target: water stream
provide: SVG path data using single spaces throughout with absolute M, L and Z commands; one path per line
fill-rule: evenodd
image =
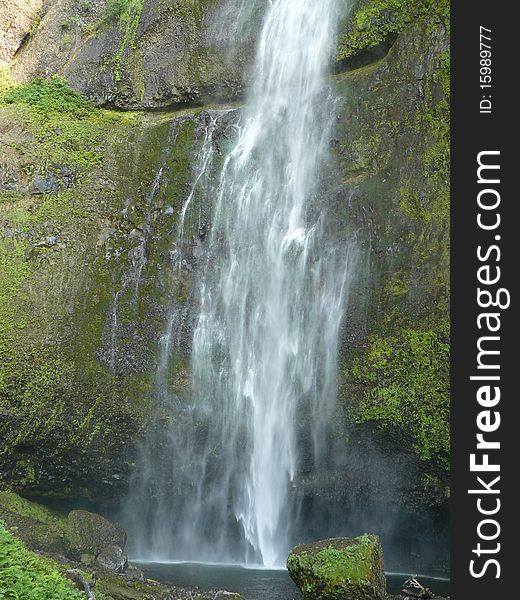
M 283 565 L 294 538 L 300 507 L 299 496 L 293 492 L 303 458 L 318 470 L 331 453 L 327 441 L 336 398 L 338 340 L 353 267 L 354 245 L 332 243 L 326 233 L 327 221 L 326 202 L 318 185 L 326 161 L 334 104 L 326 76 L 334 45 L 341 0 L 276 0 L 269 4 L 258 43 L 252 85 L 233 143 L 216 161 L 212 136 L 219 115 L 208 123 L 191 191 L 181 209 L 178 248 L 182 248 L 185 221 L 195 193 L 204 196 L 205 205 L 211 206 L 211 224 L 203 253 L 191 357 L 192 395 L 189 401 L 163 396 L 162 400 L 172 407 L 172 422 L 162 448 L 168 451 L 147 460 L 145 483 L 141 479 L 141 494 L 164 469 L 169 470 L 174 487 L 158 493 L 147 523 L 148 536 L 138 541 L 137 554 L 157 559 L 251 563 L 272 567 Z M 163 345 L 162 373 L 167 361 L 175 315 L 170 315 Z

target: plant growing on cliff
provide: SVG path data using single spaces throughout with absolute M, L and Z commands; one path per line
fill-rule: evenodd
M 8 104 L 25 104 L 33 107 L 36 112 L 42 115 L 49 116 L 57 112 L 62 113 L 66 113 L 77 118 L 83 118 L 93 108 L 88 101 L 82 96 L 68 87 L 66 80 L 57 76 L 54 76 L 49 79 L 37 78 L 26 84 L 9 88 L 2 94 L 2 100 Z
M 12 78 L 10 69 L 9 65 L 5 65 L 0 67 L 0 101 L 4 94 L 15 86 L 15 83 Z
M 116 82 L 121 79 L 121 70 L 126 50 L 134 48 L 137 31 L 144 5 L 144 0 L 108 0 L 99 19 L 90 29 L 90 33 L 94 33 L 116 21 L 123 34 L 122 40 L 114 59 L 115 63 L 114 73 Z
M 80 600 L 85 596 L 73 587 L 71 583 L 54 567 L 52 563 L 38 556 L 30 551 L 7 531 L 4 524 L 0 520 L 0 598 L 7 600 Z
M 370 345 L 361 357 L 355 360 L 351 372 L 355 382 L 363 387 L 365 391 L 359 406 L 354 409 L 354 418 L 360 422 L 375 420 L 383 427 L 395 426 L 408 433 L 413 447 L 422 460 L 438 459 L 444 466 L 448 466 L 450 441 L 449 426 L 449 322 L 442 322 L 437 328 L 406 328 L 393 336 L 372 336 Z
M 97 108 L 88 100 L 70 88 L 64 78 L 54 76 L 49 79 L 37 78 L 26 84 L 12 86 L 0 91 L 0 104 L 16 106 L 20 110 L 21 116 L 36 139 L 31 149 L 35 156 L 35 162 L 41 162 L 47 169 L 59 171 L 65 165 L 80 170 L 86 170 L 100 164 L 103 159 L 102 149 L 98 145 L 106 132 L 115 122 L 133 121 L 135 115 L 126 116 Z
M 370 0 L 361 4 L 360 8 L 354 13 L 351 20 L 352 24 L 349 31 L 340 37 L 338 49 L 338 59 L 341 60 L 378 45 L 392 35 L 396 35 L 402 32 L 409 23 L 418 19 L 430 19 L 434 17 L 442 20 L 446 28 L 449 28 L 449 17 L 450 5 L 449 0 Z

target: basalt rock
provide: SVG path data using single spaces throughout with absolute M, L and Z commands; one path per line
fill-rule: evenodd
M 383 566 L 382 548 L 378 537 L 373 535 L 364 535 L 357 538 L 338 538 L 325 540 L 296 547 L 290 553 L 287 562 L 289 574 L 300 590 L 304 600 L 386 600 L 386 581 Z
M 128 563 L 128 558 L 121 547 L 114 545 L 110 545 L 103 548 L 96 557 L 96 564 L 105 569 L 111 571 L 118 573 L 125 573 Z
M 0 6 L 0 66 L 13 58 L 13 57 L 38 23 L 41 11 L 43 7 L 43 0 L 3 0 Z
M 55 74 L 65 77 L 73 88 L 97 102 L 124 108 L 157 108 L 178 104 L 190 104 L 207 98 L 227 100 L 237 98 L 242 93 L 242 77 L 250 52 L 252 41 L 238 31 L 238 5 L 230 12 L 225 30 L 230 37 L 223 39 L 218 35 L 222 28 L 215 28 L 226 5 L 235 5 L 234 0 L 222 0 L 216 3 L 200 0 L 169 3 L 156 0 L 129 0 L 122 2 L 95 0 L 91 2 L 76 0 L 50 0 L 32 34 L 17 56 L 12 69 L 17 81 L 27 81 L 36 76 L 48 77 Z M 229 44 L 235 37 L 239 47 Z
M 75 510 L 70 512 L 67 518 L 64 530 L 64 541 L 68 556 L 79 561 L 82 555 L 95 556 L 97 561 L 101 555 L 101 566 L 117 572 L 123 572 L 127 562 L 123 552 L 126 542 L 126 533 L 122 527 L 109 521 L 100 515 L 82 510 Z

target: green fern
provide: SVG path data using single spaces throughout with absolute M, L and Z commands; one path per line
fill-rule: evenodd
M 85 600 L 85 594 L 73 588 L 71 583 L 56 569 L 52 563 L 28 550 L 22 543 L 11 535 L 5 528 L 4 524 L 0 520 L 0 600 Z

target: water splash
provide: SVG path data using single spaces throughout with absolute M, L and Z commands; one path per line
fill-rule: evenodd
M 335 404 L 338 342 L 353 261 L 353 247 L 347 243 L 340 247 L 326 233 L 330 224 L 319 186 L 321 171 L 325 164 L 334 109 L 326 75 L 334 46 L 340 0 L 275 0 L 269 5 L 258 45 L 252 89 L 232 148 L 217 161 L 223 166 L 210 196 L 213 206 L 192 348 L 192 386 L 191 399 L 163 398 L 175 415 L 166 438 L 156 448 L 167 448 L 172 461 L 168 464 L 157 449 L 155 457 L 148 456 L 147 474 L 164 481 L 158 471 L 167 471 L 170 484 L 155 491 L 149 539 L 139 547 L 139 555 L 162 559 L 255 563 L 272 566 L 284 564 L 298 516 L 298 500 L 292 489 L 305 452 L 310 455 L 314 468 L 319 468 L 327 455 L 327 434 Z M 196 177 L 180 214 L 180 239 L 184 238 L 184 221 L 199 182 L 215 165 L 212 138 L 216 120 L 207 125 Z

